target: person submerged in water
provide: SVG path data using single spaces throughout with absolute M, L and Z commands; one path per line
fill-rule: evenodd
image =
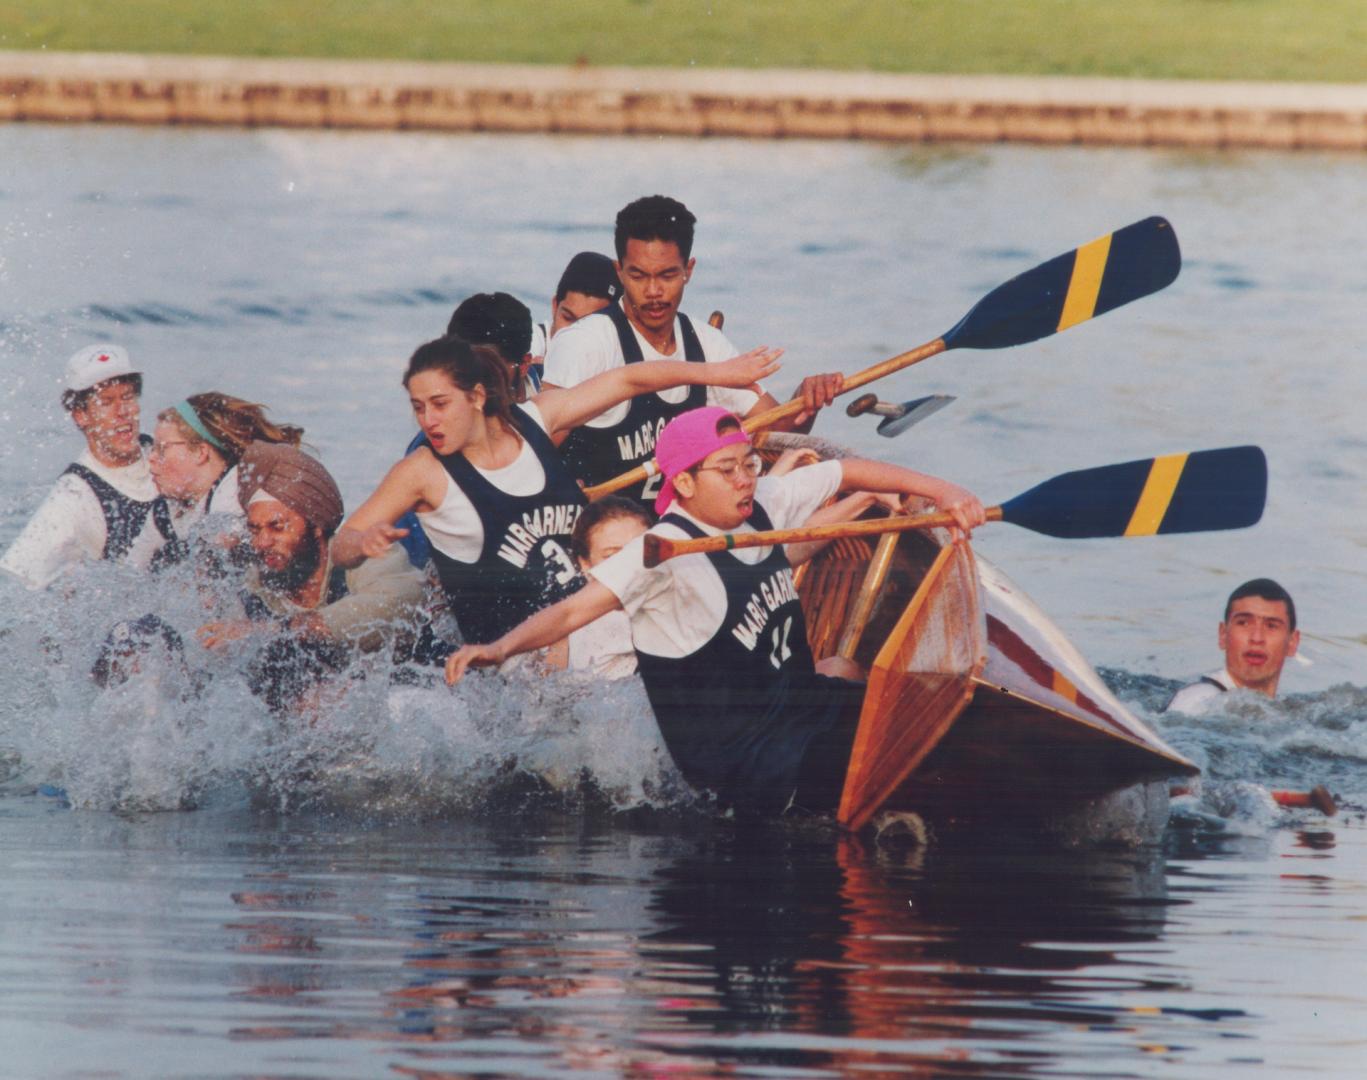
M 403 381 L 426 442 L 391 469 L 376 490 L 339 530 L 332 547 L 338 565 L 351 568 L 384 555 L 407 531 L 394 523 L 414 509 L 427 535 L 446 596 L 464 641 L 491 641 L 546 605 L 576 590 L 582 579 L 569 553 L 571 532 L 586 501 L 575 478 L 562 464 L 551 439 L 633 395 L 682 384 L 747 387 L 777 370 L 780 352 L 760 348 L 718 365 L 665 362 L 618 367 L 572 389 L 546 389 L 521 406 L 513 402 L 505 365 L 495 351 L 448 336 L 421 345 L 411 357 Z M 444 660 L 450 646 L 428 653 L 435 660 Z
M 247 517 L 247 528 L 257 565 L 248 573 L 244 619 L 208 623 L 196 632 L 201 644 L 213 651 L 248 636 L 277 637 L 282 634 L 295 644 L 266 643 L 262 661 L 271 672 L 288 674 L 293 657 L 297 667 L 337 670 L 349 657 L 400 645 L 417 630 L 422 598 L 422 578 L 399 549 L 358 569 L 346 571 L 331 558 L 329 542 L 343 519 L 343 502 L 335 481 L 320 461 L 288 444 L 256 442 L 242 455 L 238 497 Z
M 32 590 L 46 588 L 77 564 L 101 559 L 123 562 L 146 569 L 175 534 L 168 505 L 158 492 L 148 465 L 146 438 L 140 434 L 141 371 L 135 370 L 125 349 L 113 344 L 97 344 L 79 350 L 67 362 L 62 403 L 87 444 L 77 461 L 68 466 L 26 526 L 0 559 L 0 567 Z
M 1285 661 L 1296 654 L 1300 639 L 1294 602 L 1288 592 L 1278 583 L 1268 578 L 1259 578 L 1243 583 L 1230 594 L 1218 630 L 1218 646 L 1225 655 L 1225 666 L 1180 689 L 1165 706 L 1163 710 L 1195 714 L 1208 710 L 1225 692 L 1244 687 L 1275 699 Z
M 458 683 L 469 667 L 501 664 L 511 656 L 548 645 L 613 610 L 626 610 L 641 674 L 666 743 L 683 775 L 693 786 L 714 791 L 723 803 L 770 813 L 793 805 L 815 811 L 831 811 L 839 798 L 863 692 L 856 665 L 833 657 L 817 661 L 810 652 L 804 619 L 789 562 L 780 546 L 686 555 L 645 568 L 642 537 L 593 568 L 593 580 L 573 595 L 539 613 L 492 642 L 465 646 L 449 658 L 447 682 Z M 964 534 L 986 520 L 981 502 L 962 487 L 894 465 L 854 458 L 827 461 L 774 478 L 758 478 L 759 459 L 734 413 L 706 406 L 674 419 L 662 430 L 656 454 L 666 480 L 655 506 L 666 515 L 651 531 L 672 539 L 799 525 L 843 487 L 925 497 L 951 513 Z

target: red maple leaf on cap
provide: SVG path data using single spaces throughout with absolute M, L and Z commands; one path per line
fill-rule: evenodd
M 96 358 L 96 362 L 105 362 L 111 359 L 108 354 L 101 354 Z

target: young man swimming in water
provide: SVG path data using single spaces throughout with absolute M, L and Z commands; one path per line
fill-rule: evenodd
M 1300 639 L 1294 603 L 1289 593 L 1277 582 L 1265 577 L 1243 583 L 1232 592 L 1226 604 L 1224 618 L 1218 629 L 1218 644 L 1226 659 L 1224 667 L 1179 690 L 1163 710 L 1195 714 L 1207 710 L 1227 691 L 1245 687 L 1275 699 L 1285 661 L 1296 654 Z
M 548 645 L 613 610 L 626 610 L 643 679 L 663 735 L 682 774 L 696 787 L 715 791 L 723 803 L 772 813 L 792 805 L 823 811 L 833 809 L 842 784 L 863 689 L 848 661 L 813 659 L 790 565 L 781 548 L 749 548 L 711 554 L 688 554 L 647 569 L 640 537 L 593 569 L 593 580 L 573 595 L 531 617 L 490 644 L 463 647 L 447 661 L 447 682 L 457 683 L 470 666 L 498 665 L 514 655 Z M 986 520 L 981 502 L 959 486 L 890 464 L 854 458 L 827 461 L 777 477 L 758 478 L 759 460 L 736 416 L 718 407 L 704 407 L 675 418 L 662 430 L 656 454 L 666 480 L 655 506 L 667 515 L 651 530 L 671 539 L 800 525 L 829 497 L 844 488 L 922 496 L 950 512 L 964 533 Z

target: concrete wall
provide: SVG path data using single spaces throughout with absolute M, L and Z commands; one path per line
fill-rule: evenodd
M 1074 78 L 971 77 L 788 71 L 687 70 L 166 56 L 0 52 L 0 121 L 70 121 L 474 131 L 517 131 L 943 141 L 1014 141 L 1061 144 L 1367 149 L 1367 85 L 1185 82 Z

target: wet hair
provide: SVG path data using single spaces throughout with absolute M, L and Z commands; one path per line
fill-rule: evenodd
M 108 379 L 82 390 L 66 390 L 62 393 L 61 402 L 65 410 L 70 413 L 83 408 L 90 402 L 101 386 L 125 384 L 132 385 L 135 395 L 141 397 L 143 385 L 141 374 L 133 373 Z
M 570 538 L 571 551 L 576 558 L 582 561 L 588 558 L 590 550 L 590 536 L 594 529 L 607 522 L 619 519 L 635 519 L 649 527 L 655 523 L 655 517 L 646 507 L 632 499 L 610 495 L 591 503 L 581 511 Z
M 413 376 L 426 371 L 440 371 L 459 389 L 470 393 L 478 386 L 484 386 L 486 396 L 483 413 L 511 424 L 511 410 L 513 398 L 509 367 L 504 363 L 495 349 L 486 345 L 474 345 L 457 336 L 449 335 L 422 344 L 411 356 L 402 381 L 406 390 Z
M 1287 608 L 1289 631 L 1295 631 L 1297 624 L 1295 605 L 1289 593 L 1277 582 L 1268 578 L 1257 578 L 1246 582 L 1236 588 L 1230 595 L 1225 608 L 1224 621 L 1228 623 L 1235 602 L 1246 597 L 1255 597 L 1272 602 L 1283 602 Z
M 211 444 L 231 466 L 236 464 L 253 441 L 299 446 L 304 432 L 303 428 L 293 425 L 278 425 L 267 419 L 265 406 L 218 392 L 205 392 L 190 396 L 186 401 L 205 428 L 220 445 Z M 204 438 L 189 425 L 175 407 L 160 411 L 157 421 L 174 421 L 192 446 L 207 442 Z
M 675 243 L 685 263 L 691 255 L 696 217 L 680 202 L 667 196 L 653 195 L 638 199 L 624 207 L 617 215 L 614 236 L 614 243 L 619 262 L 625 261 L 627 242 L 632 239 L 643 241 L 656 240 Z
M 521 364 L 531 347 L 532 329 L 532 314 L 526 305 L 506 292 L 478 293 L 461 302 L 451 316 L 447 329 L 447 336 L 457 336 L 473 344 L 486 344 L 494 347 L 509 365 Z

